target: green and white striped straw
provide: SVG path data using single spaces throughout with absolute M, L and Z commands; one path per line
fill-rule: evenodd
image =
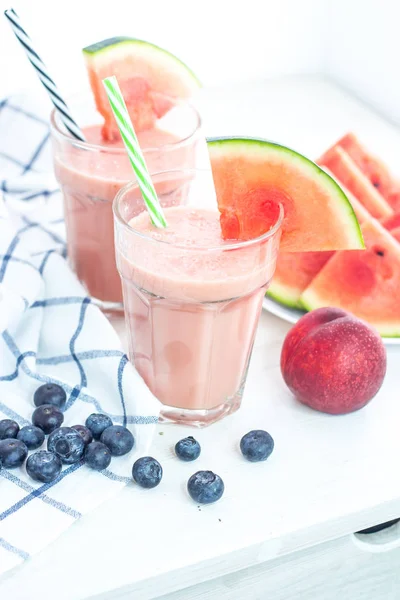
M 141 149 L 116 77 L 112 76 L 104 79 L 103 83 L 115 118 L 128 154 L 130 161 L 138 182 L 141 193 L 152 222 L 156 227 L 165 228 L 167 223 L 144 159 Z

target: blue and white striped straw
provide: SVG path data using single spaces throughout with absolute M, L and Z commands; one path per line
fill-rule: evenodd
M 163 228 L 167 226 L 166 220 L 149 173 L 136 135 L 124 100 L 116 78 L 117 77 L 113 76 L 104 79 L 103 83 L 115 118 L 128 154 L 130 161 L 138 182 L 141 193 L 152 222 L 156 227 Z
M 67 105 L 63 99 L 54 81 L 50 76 L 45 65 L 35 50 L 32 45 L 32 41 L 24 29 L 18 16 L 12 8 L 5 11 L 5 15 L 9 22 L 15 35 L 24 49 L 30 62 L 34 68 L 40 80 L 47 91 L 53 104 L 60 115 L 60 117 L 69 133 L 78 140 L 85 141 L 85 138 L 81 130 L 73 118 Z

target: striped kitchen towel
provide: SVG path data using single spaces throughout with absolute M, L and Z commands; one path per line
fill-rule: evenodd
M 86 294 L 67 264 L 61 198 L 52 174 L 47 109 L 35 108 L 31 98 L 9 98 L 0 102 L 0 227 L 0 419 L 13 418 L 22 426 L 29 423 L 34 407 L 32 398 L 36 388 L 44 382 L 56 382 L 62 385 L 68 394 L 64 425 L 82 424 L 91 412 L 108 413 L 116 424 L 125 424 L 132 429 L 136 442 L 134 451 L 125 457 L 115 458 L 108 469 L 100 473 L 92 471 L 80 463 L 65 467 L 57 480 L 49 484 L 38 484 L 29 478 L 24 467 L 13 470 L 0 469 L 0 575 L 48 545 L 76 520 L 116 493 L 131 480 L 131 468 L 135 458 L 148 452 L 158 417 L 159 404 L 127 359 L 115 330 Z M 135 489 L 132 484 L 132 504 L 134 508 Z

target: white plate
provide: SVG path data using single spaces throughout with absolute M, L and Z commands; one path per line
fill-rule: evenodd
M 281 305 L 270 297 L 266 296 L 263 301 L 263 308 L 272 314 L 282 319 L 287 322 L 295 324 L 305 312 L 297 309 L 286 307 Z M 400 338 L 382 338 L 385 345 L 388 346 L 396 345 L 400 345 Z

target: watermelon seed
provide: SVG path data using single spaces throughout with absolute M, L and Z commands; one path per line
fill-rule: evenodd
M 385 254 L 383 250 L 379 249 L 376 249 L 375 252 L 378 256 L 384 257 Z

